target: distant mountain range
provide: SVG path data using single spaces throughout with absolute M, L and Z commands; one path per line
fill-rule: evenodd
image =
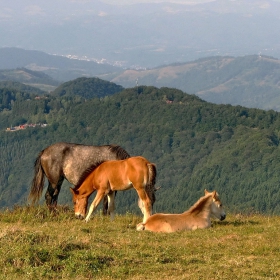
M 42 52 L 34 51 L 27 51 L 22 49 L 12 48 L 2 48 L 0 51 L 0 81 L 8 80 L 15 81 L 52 91 L 60 84 L 70 81 L 79 77 L 97 77 L 114 83 L 126 88 L 141 85 L 176 88 L 190 94 L 194 94 L 207 101 L 218 104 L 222 103 L 225 104 L 240 105 L 252 108 L 258 108 L 267 110 L 272 109 L 280 112 L 280 98 L 279 94 L 280 90 L 280 61 L 276 58 L 260 55 L 250 55 L 241 57 L 221 56 L 210 57 L 184 63 L 171 64 L 151 69 L 145 70 L 122 69 L 122 68 L 104 64 L 100 64 L 90 61 L 80 60 L 46 54 Z
M 180 89 L 189 94 L 195 94 L 207 101 L 218 104 L 223 104 L 240 105 L 252 108 L 271 109 L 280 111 L 280 60 L 271 57 L 255 55 L 240 57 L 209 57 L 185 63 L 168 65 L 144 71 L 127 70 L 110 80 L 125 87 L 133 87 L 136 83 L 140 85 L 152 85 L 158 87 L 168 87 Z M 106 75 L 100 77 L 106 78 Z
M 153 68 L 160 65 L 188 61 L 204 57 L 220 55 L 240 56 L 259 53 L 280 58 L 279 15 L 280 5 L 279 1 L 267 0 L 215 0 L 202 3 L 193 0 L 191 5 L 187 5 L 191 0 L 183 4 L 162 2 L 158 3 L 146 3 L 119 5 L 118 1 L 107 1 L 108 5 L 98 0 L 90 1 L 73 1 L 65 0 L 55 1 L 31 0 L 0 1 L 0 47 L 14 46 L 26 49 L 41 50 L 51 54 L 86 56 L 100 61 L 105 60 L 128 68 L 137 67 L 143 67 Z
M 21 68 L 23 67 L 31 70 L 43 72 L 48 75 L 57 81 L 63 82 L 83 76 L 95 76 L 107 73 L 113 73 L 119 71 L 123 69 L 107 64 L 103 64 L 92 61 L 74 59 L 70 59 L 66 57 L 48 54 L 40 51 L 32 50 L 26 50 L 18 48 L 0 48 L 0 69 L 5 70 L 10 69 Z

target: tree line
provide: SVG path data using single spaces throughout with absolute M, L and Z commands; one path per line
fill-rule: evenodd
M 33 173 L 33 163 L 38 153 L 47 146 L 58 141 L 63 141 L 96 145 L 117 144 L 123 147 L 132 155 L 143 155 L 156 164 L 158 172 L 157 185 L 162 187 L 158 191 L 154 211 L 159 212 L 178 212 L 185 211 L 202 195 L 205 188 L 211 190 L 216 189 L 229 212 L 248 212 L 255 211 L 271 214 L 280 214 L 278 203 L 279 191 L 278 185 L 280 179 L 277 171 L 280 167 L 279 154 L 279 136 L 280 118 L 278 112 L 247 108 L 242 106 L 220 105 L 206 102 L 197 97 L 172 88 L 162 88 L 140 86 L 126 89 L 108 96 L 104 87 L 104 94 L 98 93 L 98 97 L 85 98 L 73 93 L 65 95 L 50 94 L 39 100 L 23 94 L 16 94 L 10 108 L 0 111 L 0 147 L 1 151 L 0 180 L 0 207 L 10 207 L 18 203 L 25 203 Z M 117 194 L 117 212 L 137 211 L 137 195 L 132 190 Z M 36 119 L 48 124 L 47 128 L 29 128 L 23 131 L 8 133 L 3 130 L 12 123 L 18 122 L 20 117 L 28 122 Z M 69 183 L 65 182 L 58 203 L 71 203 L 71 196 L 68 187 Z

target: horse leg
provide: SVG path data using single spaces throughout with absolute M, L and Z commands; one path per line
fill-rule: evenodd
M 110 194 L 109 192 L 107 196 L 108 198 L 108 214 L 110 215 L 111 221 L 114 219 L 115 202 L 115 192 L 110 192 Z
M 138 206 L 140 209 L 143 215 L 144 215 L 144 204 L 140 198 L 138 198 Z
M 98 190 L 95 198 L 90 206 L 89 211 L 85 219 L 85 220 L 87 223 L 90 219 L 91 215 L 95 210 L 101 201 L 104 197 L 105 196 L 105 192 L 104 191 L 100 191 Z
M 145 223 L 149 216 L 150 217 L 152 213 L 151 201 L 145 190 L 142 188 L 136 188 L 138 195 L 144 205 L 144 209 L 143 210 L 140 208 L 144 215 L 143 222 L 144 223 Z M 138 204 L 139 206 L 139 202 L 138 200 Z
M 105 196 L 103 200 L 103 208 L 102 212 L 104 216 L 109 215 L 110 215 L 108 207 L 109 207 L 108 204 L 108 196 Z M 112 192 L 114 193 L 114 197 L 116 196 L 117 192 L 117 191 Z
M 52 210 L 56 209 L 59 192 L 60 192 L 62 183 L 63 183 L 64 178 L 62 177 L 60 177 L 60 178 L 56 184 L 49 181 L 48 187 L 46 193 L 45 192 L 45 197 L 46 203 L 49 209 Z
M 108 210 L 108 203 L 109 205 L 108 200 L 108 196 L 105 196 L 103 200 L 103 208 L 102 213 L 104 216 L 109 215 Z

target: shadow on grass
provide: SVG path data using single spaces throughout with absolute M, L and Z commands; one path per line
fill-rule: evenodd
M 239 220 L 235 220 L 233 221 L 213 221 L 212 223 L 213 225 L 224 226 L 235 226 L 235 227 L 247 225 L 257 225 L 260 223 L 256 221 L 247 220 L 245 221 Z

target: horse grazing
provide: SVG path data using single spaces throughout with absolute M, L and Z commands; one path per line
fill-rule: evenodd
M 96 196 L 91 205 L 85 220 L 88 222 L 91 215 L 97 207 L 104 196 L 108 194 L 108 199 L 109 203 L 108 210 L 112 218 L 115 209 L 113 191 L 127 190 L 133 188 L 135 189 L 139 197 L 138 204 L 142 211 L 144 215 L 143 221 L 145 222 L 151 214 L 153 205 L 155 201 L 155 193 L 156 169 L 155 165 L 143 157 L 137 156 L 122 160 L 118 160 L 106 161 L 93 170 L 93 172 L 89 174 L 81 184 L 72 189 L 70 187 L 73 197 L 75 215 L 80 218 L 85 216 L 89 197 L 95 190 L 97 191 Z
M 47 206 L 51 209 L 56 207 L 59 193 L 64 179 L 68 180 L 71 184 L 76 185 L 81 179 L 81 178 L 88 169 L 92 170 L 101 163 L 108 160 L 116 160 L 129 158 L 130 156 L 122 147 L 115 145 L 94 146 L 77 144 L 72 143 L 60 142 L 47 147 L 39 153 L 34 163 L 34 175 L 29 196 L 32 203 L 36 203 L 41 197 L 44 185 L 45 175 L 48 180 L 48 187 L 45 196 Z M 108 205 L 108 202 L 104 199 L 103 213 L 106 214 Z
M 211 226 L 210 216 L 214 216 L 220 220 L 223 220 L 227 217 L 223 208 L 217 192 L 215 191 L 211 192 L 205 191 L 205 196 L 201 197 L 189 210 L 181 214 L 165 214 L 161 213 L 155 214 L 149 217 L 146 222 L 141 223 L 137 225 L 137 231 L 146 230 L 154 232 L 162 232 L 169 233 L 178 231 L 189 230 L 194 230 L 199 228 L 203 229 Z

